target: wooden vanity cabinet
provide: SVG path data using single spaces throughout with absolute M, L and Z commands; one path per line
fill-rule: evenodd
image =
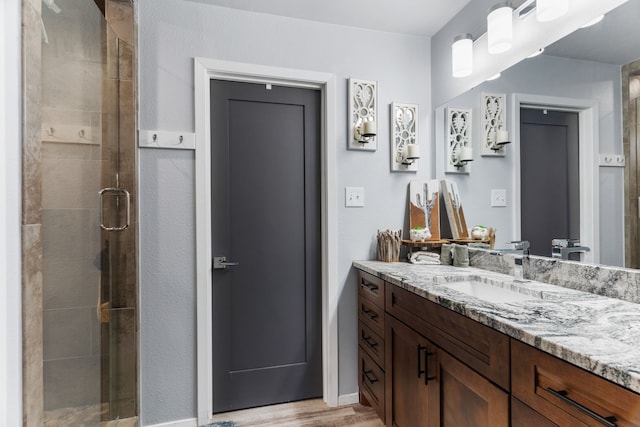
M 435 388 L 433 384 L 435 372 L 435 347 L 422 336 L 401 322 L 387 314 L 385 319 L 386 367 L 385 375 L 386 389 L 386 425 L 398 427 L 423 427 L 435 425 L 437 408 L 433 398 Z
M 479 323 L 402 288 L 383 281 L 367 273 L 359 272 L 359 345 L 361 401 L 372 405 L 387 426 L 406 427 L 510 426 L 521 427 L 587 426 L 640 427 L 640 395 Z
M 611 427 L 640 426 L 640 395 L 537 349 L 513 339 L 511 344 L 512 376 L 512 396 L 527 406 L 530 411 L 537 413 L 548 421 L 548 425 L 571 426 L 607 426 Z M 512 422 L 514 426 L 527 425 L 527 408 L 519 408 L 522 412 L 512 411 Z
M 500 427 L 509 425 L 509 394 L 484 376 L 476 367 L 509 386 L 509 338 L 493 330 L 439 306 L 421 297 L 399 287 L 387 284 L 386 289 L 385 345 L 386 425 L 399 427 L 440 426 L 483 426 Z
M 385 283 L 380 279 L 366 272 L 358 271 L 358 331 L 359 335 L 358 342 L 359 377 L 360 401 L 373 407 L 381 419 L 385 420 L 385 345 L 384 336 L 385 326 L 384 321 Z

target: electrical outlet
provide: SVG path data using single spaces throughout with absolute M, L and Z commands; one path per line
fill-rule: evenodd
M 364 207 L 364 187 L 345 187 L 345 207 Z
M 492 189 L 491 192 L 491 206 L 494 207 L 505 207 L 507 206 L 506 199 L 506 190 L 504 189 Z

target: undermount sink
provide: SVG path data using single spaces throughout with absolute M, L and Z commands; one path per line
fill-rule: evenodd
M 463 293 L 467 294 L 476 298 L 495 303 L 505 303 L 520 302 L 540 299 L 540 297 L 511 290 L 504 287 L 487 283 L 483 281 L 473 280 L 464 280 L 466 281 L 450 282 L 441 284 L 441 286 Z

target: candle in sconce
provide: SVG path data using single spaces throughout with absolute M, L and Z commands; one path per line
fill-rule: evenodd
M 459 148 L 458 155 L 458 159 L 460 162 L 464 162 L 473 161 L 473 152 L 471 147 L 469 146 L 462 146 Z
M 364 137 L 372 137 L 376 135 L 376 122 L 373 120 L 369 121 L 367 121 L 363 122 L 363 131 L 362 133 Z
M 496 144 L 501 145 L 511 142 L 509 140 L 509 134 L 508 130 L 500 129 L 496 131 Z
M 420 149 L 419 145 L 415 144 L 408 144 L 407 146 L 406 159 L 409 160 L 419 159 L 420 157 Z

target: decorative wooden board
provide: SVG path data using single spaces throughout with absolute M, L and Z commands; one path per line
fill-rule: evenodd
M 441 181 L 445 205 L 446 210 L 453 238 L 454 239 L 469 239 L 470 237 L 463 210 L 462 205 L 456 183 L 445 180 Z
M 427 241 L 439 241 L 441 238 L 440 226 L 439 201 L 440 186 L 437 179 L 424 181 L 414 180 L 409 183 L 410 228 L 419 227 L 429 228 L 432 237 Z

